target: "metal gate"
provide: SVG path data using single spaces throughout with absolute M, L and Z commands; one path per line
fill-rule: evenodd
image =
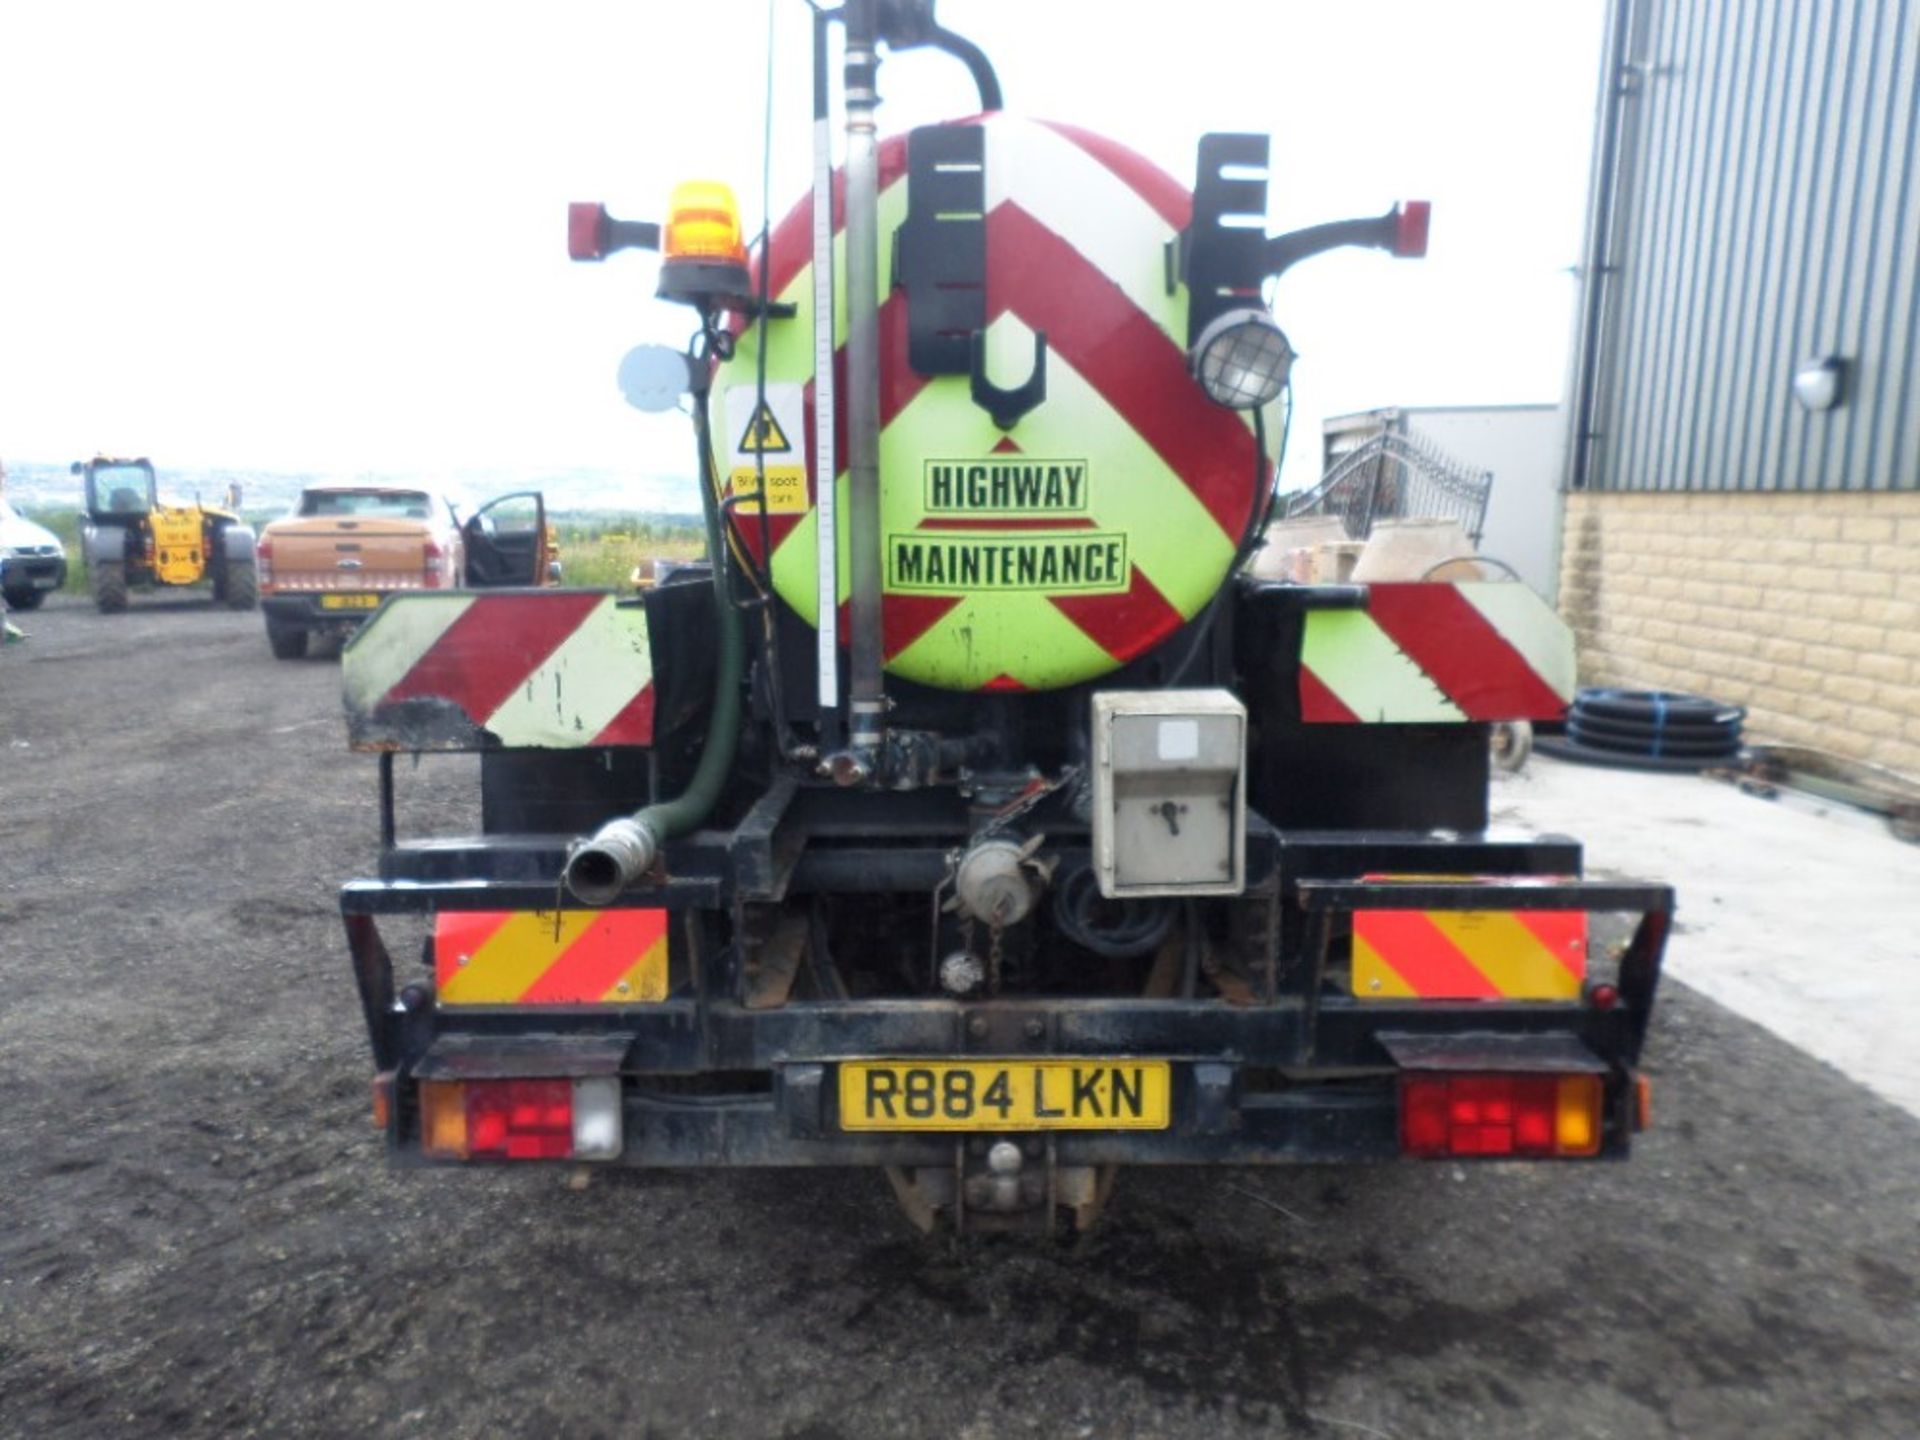
M 1416 435 L 1386 431 L 1373 436 L 1335 462 L 1315 487 L 1288 499 L 1286 518 L 1316 515 L 1336 515 L 1354 540 L 1366 539 L 1378 519 L 1456 519 L 1475 546 L 1480 540 L 1493 478 L 1492 472 L 1473 470 Z

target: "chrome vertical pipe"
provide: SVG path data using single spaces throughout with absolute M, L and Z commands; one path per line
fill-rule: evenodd
M 812 243 L 814 320 L 816 531 L 816 689 L 821 753 L 837 750 L 843 730 L 840 713 L 838 610 L 838 529 L 836 432 L 834 234 L 828 36 L 831 21 L 825 11 L 815 11 L 813 29 L 813 133 L 814 155 Z
M 847 0 L 844 97 L 846 110 L 845 229 L 848 324 L 844 405 L 847 421 L 850 662 L 848 737 L 854 763 L 846 778 L 865 778 L 875 763 L 884 727 L 885 700 L 882 675 L 880 488 L 878 461 L 879 425 L 877 148 L 875 76 L 878 62 L 875 0 Z

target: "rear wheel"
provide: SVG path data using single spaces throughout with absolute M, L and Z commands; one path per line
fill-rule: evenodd
M 89 570 L 90 587 L 98 610 L 102 613 L 117 613 L 125 611 L 128 605 L 128 587 L 125 564 L 121 561 L 94 563 Z
M 1490 747 L 1493 764 L 1502 771 L 1515 774 L 1524 768 L 1533 748 L 1533 732 L 1531 722 L 1521 721 L 1496 723 L 1491 727 Z
M 251 562 L 229 562 L 225 566 L 224 602 L 230 610 L 249 610 L 256 607 L 258 600 L 258 586 L 256 566 Z
M 302 627 L 279 626 L 269 622 L 267 626 L 268 642 L 274 658 L 282 660 L 295 660 L 305 657 L 308 644 L 308 632 Z
M 34 610 L 40 607 L 47 592 L 30 588 L 25 589 L 7 589 L 4 593 L 5 604 L 12 609 L 22 611 Z

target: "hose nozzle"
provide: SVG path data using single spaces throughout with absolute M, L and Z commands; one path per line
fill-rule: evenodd
M 653 826 L 631 815 L 607 822 L 588 840 L 576 846 L 569 854 L 563 874 L 566 889 L 582 904 L 601 907 L 613 901 L 656 863 L 660 842 Z

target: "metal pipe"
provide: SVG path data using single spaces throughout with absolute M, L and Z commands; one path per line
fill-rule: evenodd
M 844 97 L 846 106 L 845 223 L 848 329 L 846 341 L 846 396 L 849 489 L 850 685 L 848 730 L 852 763 L 844 768 L 844 779 L 864 779 L 875 767 L 884 727 L 885 698 L 882 675 L 880 498 L 878 460 L 879 418 L 877 152 L 875 75 L 878 62 L 875 0 L 847 0 Z
M 1347 246 L 1365 246 L 1384 249 L 1394 249 L 1400 212 L 1397 207 L 1383 216 L 1324 223 L 1269 238 L 1265 246 L 1264 266 L 1267 276 L 1277 277 L 1299 261 L 1335 248 Z
M 815 10 L 813 32 L 813 139 L 814 153 L 812 241 L 814 319 L 816 550 L 816 689 L 820 752 L 827 755 L 839 745 L 838 542 L 836 482 L 837 477 L 834 366 L 834 242 L 828 37 L 831 20 L 826 11 Z
M 709 816 L 731 771 L 739 737 L 745 646 L 739 611 L 732 602 L 726 563 L 727 550 L 713 468 L 705 389 L 695 395 L 694 414 L 702 480 L 700 487 L 714 587 L 718 646 L 713 699 L 707 733 L 693 777 L 679 796 L 605 823 L 591 838 L 571 848 L 562 874 L 567 889 L 584 905 L 608 905 L 654 865 L 664 841 L 693 830 Z
M 927 41 L 929 45 L 962 61 L 968 68 L 977 87 L 983 112 L 997 112 L 1003 109 L 1002 93 L 992 65 L 978 45 L 949 30 L 936 26 L 928 32 Z
M 1638 92 L 1628 81 L 1629 57 L 1636 21 L 1633 0 L 1609 0 L 1596 129 L 1599 141 L 1590 181 L 1577 327 L 1569 385 L 1571 399 L 1565 489 L 1577 491 L 1589 488 L 1597 432 L 1598 370 L 1613 264 L 1615 217 L 1624 178 L 1623 133 L 1633 121 L 1628 103 Z

